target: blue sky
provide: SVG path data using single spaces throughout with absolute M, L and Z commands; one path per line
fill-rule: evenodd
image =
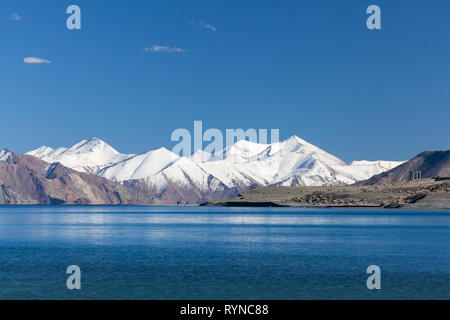
M 281 139 L 296 135 L 347 161 L 358 159 L 404 160 L 426 150 L 448 149 L 450 137 L 450 56 L 449 1 L 373 0 L 331 1 L 312 1 L 172 0 L 156 1 L 50 0 L 30 1 L 6 0 L 0 2 L 0 104 L 1 108 L 0 145 L 17 152 L 24 152 L 42 145 L 69 146 L 82 139 L 97 136 L 124 153 L 139 153 L 159 146 L 174 147 L 169 137 L 175 128 L 193 128 L 193 120 L 202 120 L 205 128 L 279 128 Z M 366 8 L 372 4 L 380 5 L 382 12 L 382 31 L 371 31 L 366 28 Z M 66 27 L 66 8 L 71 4 L 80 5 L 82 12 L 82 30 L 69 31 Z M 38 57 L 52 63 L 24 64 L 24 57 Z M 154 46 L 180 49 L 168 52 L 145 50 Z

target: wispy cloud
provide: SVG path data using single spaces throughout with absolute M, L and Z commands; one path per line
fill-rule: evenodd
M 216 30 L 217 32 L 217 28 L 213 26 L 210 24 L 203 22 L 205 21 L 200 21 L 199 23 L 191 22 L 189 22 L 189 24 L 197 26 L 203 28 L 208 29 L 215 32 Z
M 146 47 L 145 50 L 147 52 L 156 52 L 173 53 L 173 52 L 180 53 L 185 53 L 186 51 L 186 50 L 176 47 L 164 46 L 154 45 L 151 47 Z
M 24 18 L 17 13 L 15 12 L 10 15 L 10 19 L 14 21 L 20 21 Z
M 45 59 L 34 57 L 27 57 L 25 58 L 24 59 L 24 63 L 29 64 L 49 64 L 52 62 L 50 61 Z

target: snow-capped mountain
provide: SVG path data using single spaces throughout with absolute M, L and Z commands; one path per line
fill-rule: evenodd
M 35 150 L 30 151 L 26 154 L 37 157 L 47 162 L 52 163 L 58 162 L 77 171 L 89 173 L 96 173 L 100 170 L 105 167 L 133 157 L 133 154 L 121 154 L 105 142 L 95 137 L 89 140 L 83 140 L 69 148 L 61 148 L 53 149 L 47 146 L 43 146 Z
M 212 161 L 204 161 L 199 164 L 205 171 L 219 178 L 222 182 L 231 187 L 237 184 L 242 185 L 254 183 L 267 186 L 268 185 L 294 186 L 298 185 L 311 186 L 345 184 L 351 184 L 368 178 L 379 172 L 383 172 L 402 163 L 400 162 L 378 161 L 362 161 L 349 164 L 298 137 L 294 136 L 285 141 L 267 145 L 258 144 L 245 141 L 241 141 L 219 153 L 211 157 Z M 224 158 L 218 161 L 217 158 Z
M 230 197 L 255 185 L 270 186 L 310 186 L 351 184 L 371 177 L 400 165 L 403 162 L 381 161 L 355 161 L 349 164 L 298 137 L 294 136 L 284 141 L 271 144 L 259 144 L 242 140 L 231 146 L 214 154 L 198 151 L 190 157 L 181 157 L 164 148 L 155 149 L 143 154 L 135 155 L 121 154 L 100 139 L 84 140 L 70 148 L 53 149 L 48 147 L 43 147 L 27 153 L 49 162 L 60 162 L 64 165 L 79 171 L 93 173 L 113 181 L 146 189 L 155 194 L 162 204 L 196 203 L 216 198 Z

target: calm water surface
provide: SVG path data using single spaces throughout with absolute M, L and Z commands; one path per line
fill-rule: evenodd
M 196 208 L 140 207 L 88 207 L 2 206 L 0 210 L 0 299 L 424 299 L 450 299 L 450 212 L 366 210 L 316 210 L 276 208 Z M 69 291 L 66 286 L 66 268 L 70 265 L 79 265 L 82 271 L 82 290 Z M 380 266 L 382 273 L 382 290 L 369 291 L 366 286 L 366 268 L 374 264 Z

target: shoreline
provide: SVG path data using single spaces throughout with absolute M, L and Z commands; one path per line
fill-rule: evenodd
M 340 206 L 320 205 L 316 206 L 300 205 L 293 205 L 269 202 L 249 203 L 238 203 L 231 201 L 220 201 L 220 204 L 213 202 L 208 202 L 197 205 L 182 206 L 172 205 L 144 205 L 126 204 L 122 205 L 110 204 L 68 204 L 62 205 L 40 204 L 0 204 L 0 208 L 29 208 L 33 207 L 50 208 L 91 208 L 100 207 L 123 208 L 127 207 L 138 208 L 206 208 L 210 207 L 221 208 L 263 208 L 310 209 L 320 211 L 320 210 L 351 209 L 381 210 L 390 211 L 450 211 L 450 207 L 410 206 L 392 207 L 372 206 L 368 205 L 364 206 Z
M 450 211 L 450 207 L 425 207 L 417 206 L 413 207 L 409 206 L 389 207 L 377 206 L 373 205 L 373 206 L 368 205 L 364 206 L 333 206 L 321 205 L 317 206 L 297 205 L 289 205 L 277 204 L 271 205 L 272 203 L 268 202 L 261 205 L 257 204 L 239 205 L 241 204 L 232 201 L 228 202 L 224 201 L 219 204 L 213 203 L 215 202 L 210 203 L 208 202 L 200 205 L 200 207 L 214 207 L 253 208 L 289 208 L 321 210 L 332 209 L 365 209 L 401 211 L 412 211 L 416 210 L 425 211 Z
M 257 187 L 229 199 L 205 201 L 204 203 L 187 205 L 143 203 L 40 203 L 36 200 L 32 202 L 20 203 L 1 203 L 0 207 L 20 206 L 25 208 L 30 206 L 65 207 L 96 207 L 100 206 L 111 207 L 155 207 L 178 208 L 213 207 L 232 207 L 277 208 L 330 209 L 384 209 L 407 210 L 450 210 L 450 181 L 446 179 L 439 180 L 433 179 L 423 179 L 419 180 L 395 182 L 390 184 L 356 185 L 301 187 L 285 187 L 281 186 L 271 187 Z

